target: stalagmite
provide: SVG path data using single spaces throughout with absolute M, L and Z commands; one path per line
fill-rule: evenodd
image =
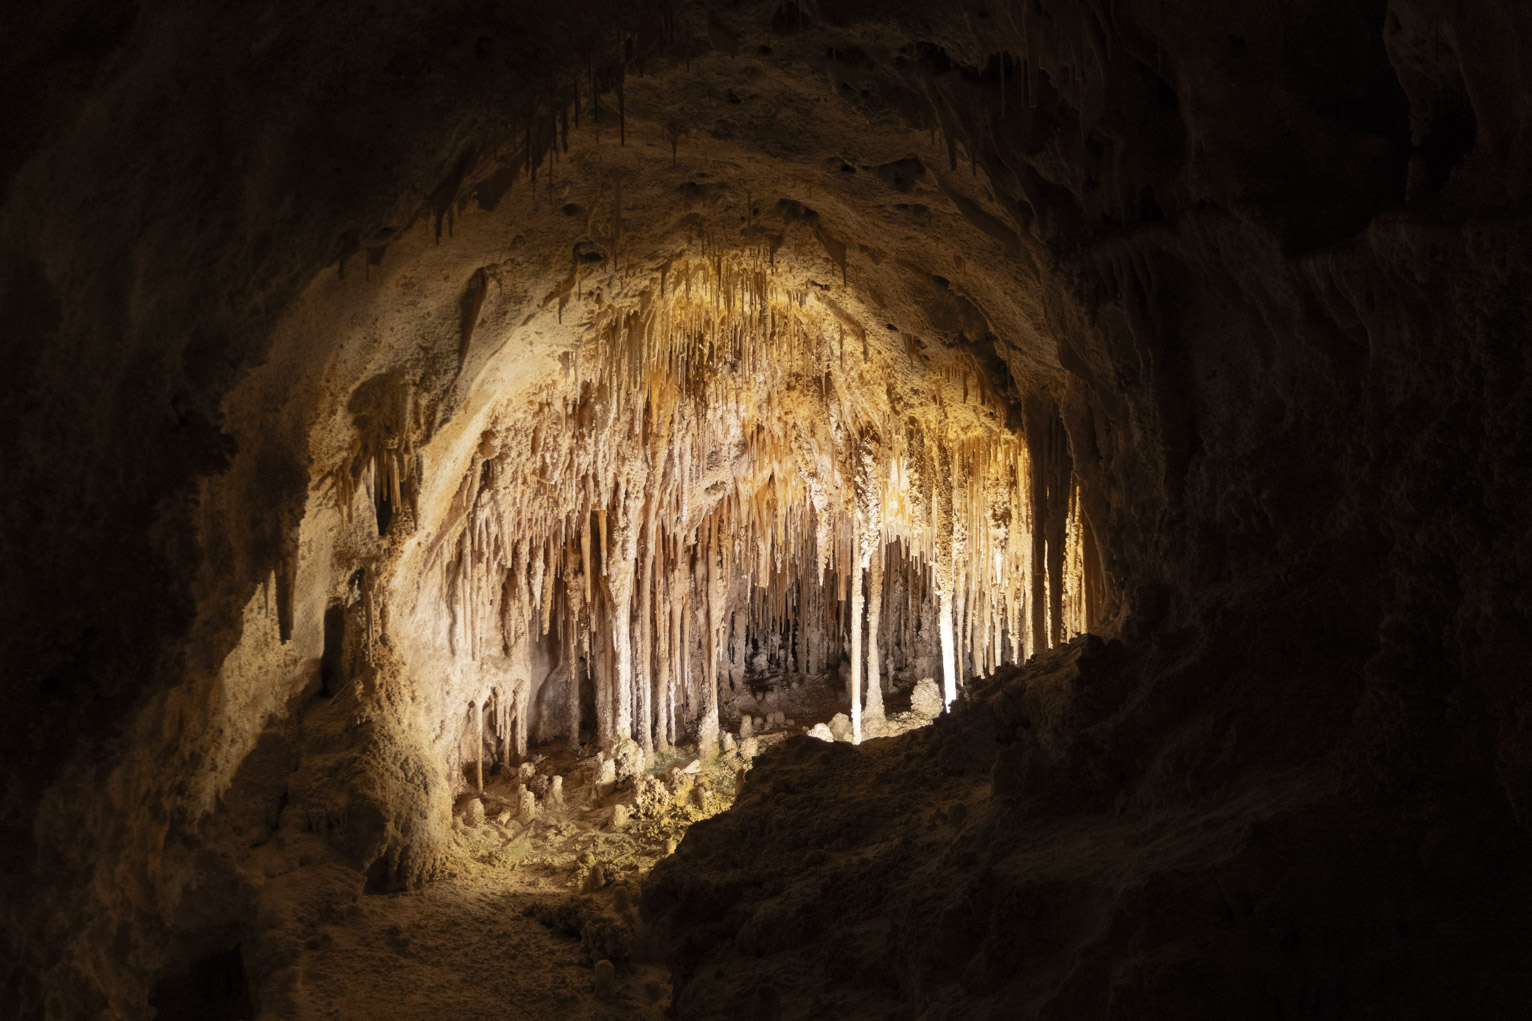
M 865 716 L 867 723 L 875 727 L 883 722 L 884 717 L 879 656 L 880 616 L 883 582 L 883 550 L 879 549 L 872 554 L 868 579 L 867 628 L 866 660 L 867 664 L 867 690 Z
M 617 532 L 618 558 L 606 571 L 612 646 L 616 662 L 613 697 L 613 735 L 618 739 L 631 737 L 633 730 L 633 650 L 631 630 L 631 605 L 634 588 L 632 561 L 629 557 L 631 530 L 620 527 Z
M 943 673 L 943 703 L 949 707 L 956 700 L 958 687 L 956 653 L 954 643 L 955 565 L 953 542 L 953 489 L 950 453 L 944 451 L 936 490 L 936 578 L 939 603 L 938 622 Z
M 638 574 L 639 595 L 637 615 L 638 626 L 633 653 L 634 663 L 634 686 L 637 699 L 636 714 L 637 738 L 646 763 L 652 762 L 654 753 L 650 667 L 654 651 L 652 615 L 653 559 L 652 547 L 654 526 L 652 519 L 645 524 L 643 539 L 643 557 Z
M 717 669 L 722 626 L 722 603 L 725 586 L 720 558 L 722 549 L 714 547 L 722 541 L 710 537 L 705 548 L 707 587 L 707 646 L 704 651 L 704 684 L 702 696 L 702 715 L 698 736 L 698 754 L 706 761 L 718 755 L 719 713 L 717 683 Z
M 579 649 L 583 643 L 578 640 L 579 627 L 582 605 L 580 601 L 584 589 L 575 567 L 575 560 L 566 548 L 565 561 L 565 589 L 564 626 L 565 658 L 568 670 L 567 687 L 567 713 L 568 743 L 571 748 L 578 748 L 581 718 L 581 675 L 579 661 Z
M 853 743 L 860 744 L 862 723 L 860 690 L 862 665 L 861 661 L 863 621 L 863 569 L 859 554 L 853 567 L 850 580 L 851 593 L 850 608 L 850 670 L 848 676 L 849 697 L 851 711 L 850 716 Z
M 484 790 L 483 767 L 484 723 L 483 700 L 481 699 L 475 702 L 476 728 L 476 788 L 481 794 Z

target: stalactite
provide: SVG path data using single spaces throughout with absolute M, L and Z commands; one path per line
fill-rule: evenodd
M 699 737 L 705 750 L 716 746 L 721 711 L 758 654 L 769 668 L 796 676 L 824 674 L 850 654 L 849 700 L 855 738 L 883 711 L 883 675 L 935 672 L 928 660 L 939 655 L 944 697 L 950 704 L 969 677 L 1047 648 L 1089 627 L 1107 588 L 1074 485 L 1066 437 L 1051 400 L 1035 397 L 1024 406 L 1024 436 L 1004 430 L 976 365 L 956 355 L 931 365 L 920 412 L 894 411 L 894 385 L 881 376 L 904 352 L 877 344 L 845 313 L 826 315 L 821 297 L 783 288 L 770 271 L 770 252 L 733 256 L 710 244 L 706 258 L 668 257 L 638 305 L 602 307 L 585 342 L 570 353 L 567 376 L 475 452 L 449 511 L 449 527 L 432 545 L 451 653 L 483 669 L 509 655 L 514 683 L 496 688 L 496 737 L 524 754 L 534 646 L 540 663 L 561 657 L 567 673 L 567 737 L 577 746 L 582 714 L 582 655 L 594 690 L 597 740 L 636 739 L 647 754 Z M 414 458 L 403 440 L 356 473 L 336 472 L 336 504 L 348 503 L 346 478 L 360 479 L 375 500 L 407 501 Z M 841 357 L 858 336 L 864 357 Z

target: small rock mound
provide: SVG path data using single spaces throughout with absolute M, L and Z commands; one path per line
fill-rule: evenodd
M 615 764 L 615 778 L 618 789 L 631 789 L 645 770 L 644 756 L 641 747 L 631 738 L 623 738 L 615 747 L 613 757 Z
M 530 904 L 524 909 L 524 914 L 557 932 L 580 939 L 584 952 L 590 961 L 625 962 L 632 956 L 634 934 L 628 920 L 606 912 L 590 897 L 571 897 L 551 902 L 541 901 Z
M 920 680 L 916 685 L 911 698 L 911 712 L 932 721 L 942 713 L 944 706 L 940 690 L 933 678 L 928 677 Z

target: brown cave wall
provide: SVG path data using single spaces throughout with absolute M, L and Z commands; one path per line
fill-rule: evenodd
M 1064 815 L 1126 789 L 1153 806 L 1172 799 L 1165 755 L 1234 739 L 1233 773 L 1319 759 L 1334 769 L 1375 835 L 1389 799 L 1412 806 L 1397 838 L 1477 875 L 1487 858 L 1526 841 L 1529 708 L 1517 670 L 1525 634 L 1527 385 L 1526 76 L 1513 54 L 1532 29 L 1515 4 L 1468 14 L 1436 4 L 1148 6 L 1125 2 L 930 9 L 921 4 L 741 5 L 704 32 L 694 10 L 663 4 L 558 10 L 466 5 L 445 13 L 404 3 L 302 16 L 238 10 L 110 15 L 84 6 L 9 13 L 6 80 L 25 115 L 7 130 L 0 305 L 20 344 L 4 406 L 6 503 L 4 657 L 11 682 L 3 832 L 17 869 L 6 873 L 7 997 L 61 1015 L 104 1009 L 142 1017 L 152 977 L 206 945 L 243 943 L 249 968 L 280 970 L 282 922 L 251 911 L 220 845 L 269 835 L 280 799 L 302 795 L 315 865 L 280 876 L 318 903 L 419 878 L 446 828 L 447 744 L 460 744 L 461 700 L 421 709 L 412 684 L 362 671 L 353 642 L 403 606 L 379 606 L 428 488 L 452 487 L 484 396 L 481 310 L 532 308 L 565 272 L 511 290 L 489 279 L 474 228 L 558 135 L 564 94 L 601 85 L 610 147 L 620 82 L 692 57 L 706 68 L 768 44 L 873 124 L 899 122 L 932 139 L 915 164 L 958 226 L 993 336 L 954 328 L 1027 414 L 1034 446 L 1057 406 L 1084 509 L 1103 567 L 1102 616 L 1132 610 L 1125 637 L 1150 647 L 1137 674 L 1115 661 L 1099 673 L 1143 690 L 1120 770 L 1083 795 L 1049 782 Z M 939 335 L 943 320 L 907 297 L 952 261 L 913 244 L 914 272 L 879 268 L 869 233 L 838 268 L 859 300 L 907 313 L 910 332 Z M 445 280 L 403 324 L 425 340 L 419 353 L 394 345 L 343 290 L 407 268 Z M 893 159 L 826 186 L 817 206 L 844 237 L 867 204 L 900 201 L 911 165 Z M 687 128 L 788 159 L 706 89 Z M 326 614 L 338 601 L 345 621 L 342 660 L 362 691 L 319 704 Z M 354 479 L 382 465 L 402 482 L 396 522 L 379 537 Z M 1440 834 L 1449 795 L 1490 819 L 1489 851 Z M 351 520 L 339 521 L 312 472 L 336 461 L 346 447 Z M 384 453 L 410 428 L 448 448 L 427 471 Z M 1175 731 L 1177 719 L 1216 703 L 1217 727 Z M 92 822 L 83 836 L 67 824 L 81 805 Z M 421 738 L 421 718 L 458 726 Z
M 1526 567 L 1521 534 L 1528 423 L 1525 72 L 1501 47 L 1532 27 L 1508 9 L 1458 16 L 1432 4 L 1137 9 L 1135 5 L 1036 4 L 996 18 L 989 49 L 936 31 L 923 56 L 927 98 L 946 116 L 958 169 L 969 145 L 1027 234 L 1045 244 L 1079 309 L 1051 306 L 1068 382 L 1057 392 L 1083 494 L 1133 608 L 1118 642 L 1081 644 L 990 685 L 929 735 L 852 757 L 804 744 L 752 774 L 734 812 L 699 827 L 645 889 L 648 916 L 669 933 L 682 1017 L 719 1017 L 750 1010 L 762 985 L 773 986 L 787 1011 L 867 1016 L 1479 1016 L 1521 1009 L 1531 938 L 1515 907 L 1527 894 L 1527 690 L 1510 658 L 1526 625 L 1513 593 Z

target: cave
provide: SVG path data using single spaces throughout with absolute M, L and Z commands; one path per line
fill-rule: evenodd
M 0 130 L 0 318 L 9 379 L 0 399 L 0 664 L 4 665 L 0 1014 L 22 1018 L 870 1018 L 1493 1018 L 1532 1012 L 1532 337 L 1532 8 L 1516 2 L 1044 0 L 594 0 L 572 7 L 501 0 L 294 5 L 43 0 L 0 10 L 7 115 Z

